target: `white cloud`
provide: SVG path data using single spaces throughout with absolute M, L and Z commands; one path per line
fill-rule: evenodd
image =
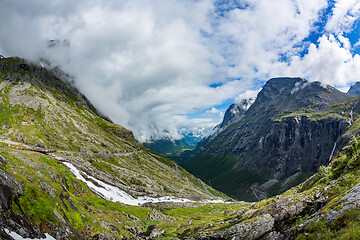
M 333 35 L 328 36 L 330 37 L 324 36 L 320 37 L 318 46 L 311 44 L 309 48 L 309 52 L 302 59 L 296 56 L 292 58 L 290 69 L 289 68 L 284 71 L 289 75 L 301 75 L 312 81 L 318 81 L 343 88 L 353 82 L 360 81 L 360 56 L 357 54 L 353 56 L 349 47 L 342 47 L 343 45 L 347 45 L 348 39 L 337 40 Z M 342 44 L 344 42 L 347 44 Z
M 184 124 L 173 116 L 208 108 L 236 95 L 239 91 L 243 91 L 250 83 L 241 86 L 236 82 L 227 83 L 216 89 L 209 87 L 212 82 L 217 81 L 218 74 L 215 70 L 215 65 L 221 64 L 223 58 L 203 45 L 200 30 L 211 27 L 206 17 L 213 7 L 211 0 L 197 1 L 143 1 L 90 1 L 82 6 L 82 1 L 65 1 L 49 2 L 37 0 L 32 5 L 24 1 L 8 3 L 0 2 L 0 46 L 6 49 L 6 55 L 18 55 L 35 60 L 41 57 L 49 59 L 56 65 L 60 65 L 63 69 L 76 76 L 76 84 L 98 108 L 115 121 L 133 130 L 139 140 L 145 140 L 155 135 L 179 137 L 178 130 Z M 51 39 L 68 39 L 71 47 L 46 48 L 46 42 Z
M 333 35 L 327 33 L 319 39 L 319 43 L 310 45 L 302 43 L 314 29 L 314 23 L 318 21 L 323 11 L 328 5 L 326 0 L 273 0 L 241 1 L 240 5 L 248 7 L 240 9 L 234 7 L 238 2 L 229 0 L 220 16 L 212 0 L 154 0 L 150 2 L 146 0 L 92 0 L 88 1 L 72 0 L 53 1 L 37 0 L 32 1 L 19 0 L 15 1 L 0 1 L 0 51 L 5 55 L 17 55 L 35 60 L 45 57 L 76 77 L 76 84 L 93 103 L 98 108 L 116 122 L 132 130 L 140 141 L 156 137 L 181 138 L 180 128 L 199 133 L 216 126 L 219 117 L 191 118 L 190 114 L 205 112 L 207 108 L 216 113 L 214 106 L 221 105 L 225 100 L 242 95 L 255 95 L 256 91 L 244 91 L 256 88 L 270 77 L 287 75 L 305 77 L 344 87 L 358 78 L 359 74 L 359 56 L 352 54 L 353 47 L 347 38 L 340 33 L 351 28 L 354 18 L 358 17 L 359 1 L 337 1 L 327 28 Z M 70 47 L 46 48 L 49 39 L 69 40 Z M 300 58 L 299 52 L 308 48 L 308 53 Z M 222 83 L 218 88 L 209 87 L 215 83 Z M 291 60 L 284 63 L 283 56 Z
M 214 107 L 212 107 L 212 108 L 204 112 L 206 113 L 203 114 L 208 115 L 216 114 L 223 115 L 223 111 L 220 110 Z
M 360 15 L 360 1 L 358 0 L 336 0 L 334 6 L 332 10 L 332 15 L 330 19 L 327 23 L 326 25 L 326 29 L 330 32 L 336 34 L 342 34 L 351 30 L 352 26 L 356 19 L 358 19 Z
M 236 103 L 240 103 L 242 101 L 240 100 L 254 99 L 256 98 L 258 93 L 260 92 L 261 88 L 260 89 L 254 90 L 248 90 L 241 94 L 236 97 L 235 100 Z
M 296 45 L 301 43 L 309 34 L 313 27 L 313 23 L 319 19 L 320 11 L 327 6 L 327 1 L 323 0 L 292 1 L 286 0 L 263 0 L 259 1 L 244 1 L 250 6 L 245 9 L 235 9 L 229 12 L 225 17 L 218 20 L 214 34 L 223 41 L 223 45 L 222 52 L 226 57 L 228 64 L 232 66 L 228 71 L 228 75 L 232 77 L 253 78 L 265 79 L 271 76 L 272 70 L 278 64 L 281 54 L 291 55 L 298 52 Z

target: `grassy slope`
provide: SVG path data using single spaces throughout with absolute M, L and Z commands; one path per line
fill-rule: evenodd
M 135 141 L 131 132 L 117 125 L 111 123 L 95 115 L 76 91 L 47 71 L 17 58 L 0 59 L 3 67 L 0 76 L 0 125 L 7 124 L 11 129 L 1 129 L 0 142 L 1 156 L 8 161 L 0 166 L 21 181 L 24 187 L 25 194 L 20 200 L 20 205 L 13 204 L 13 211 L 19 214 L 23 212 L 38 226 L 44 231 L 50 231 L 56 227 L 69 225 L 80 232 L 86 229 L 92 234 L 99 232 L 109 232 L 118 236 L 131 236 L 131 227 L 137 227 L 142 231 L 146 231 L 149 226 L 156 224 L 160 220 L 150 220 L 149 215 L 152 211 L 146 208 L 126 206 L 122 204 L 109 202 L 96 195 L 83 183 L 74 178 L 64 166 L 53 158 L 66 159 L 84 170 L 90 170 L 99 177 L 107 176 L 116 185 L 121 185 L 128 188 L 134 195 L 146 193 L 156 196 L 166 195 L 191 196 L 226 197 L 225 195 L 207 186 L 187 172 L 175 163 L 144 148 Z M 26 151 L 20 151 L 4 148 L 9 142 L 13 145 L 32 146 L 37 145 L 58 149 L 53 156 Z M 35 124 L 25 126 L 21 124 L 24 119 Z M 59 220 L 54 211 L 61 215 L 66 224 Z M 20 67 L 20 63 L 27 64 L 24 69 Z M 137 220 L 131 219 L 132 214 Z
M 168 206 L 159 210 L 172 220 L 150 220 L 149 215 L 153 210 L 141 207 L 131 207 L 103 200 L 90 191 L 87 186 L 73 177 L 66 168 L 51 158 L 38 153 L 9 151 L 3 148 L 1 155 L 8 159 L 8 164 L 0 166 L 22 181 L 25 191 L 25 196 L 20 199 L 21 208 L 37 224 L 51 229 L 51 226 L 59 224 L 57 219 L 51 211 L 56 210 L 73 225 L 75 229 L 81 231 L 86 227 L 94 233 L 107 231 L 118 236 L 131 235 L 129 230 L 133 227 L 137 227 L 145 232 L 152 225 L 157 224 L 156 228 L 165 229 L 164 239 L 170 239 L 174 237 L 191 236 L 197 236 L 201 233 L 222 229 L 244 221 L 251 221 L 255 214 L 245 214 L 236 222 L 229 221 L 234 217 L 242 213 L 252 210 L 260 213 L 277 202 L 290 196 L 289 200 L 300 199 L 307 195 L 310 201 L 315 201 L 314 195 L 325 190 L 324 194 L 327 198 L 327 204 L 319 212 L 327 212 L 331 209 L 342 209 L 342 204 L 339 198 L 345 194 L 347 190 L 359 183 L 360 166 L 359 157 L 360 144 L 356 141 L 352 146 L 345 149 L 332 161 L 331 166 L 325 167 L 317 174 L 298 187 L 294 188 L 279 196 L 257 203 L 213 204 L 185 207 Z M 333 223 L 327 223 L 322 219 L 312 222 L 303 230 L 309 234 L 300 234 L 298 239 L 352 239 L 360 230 L 358 223 L 360 209 L 355 208 L 345 212 Z M 291 225 L 295 229 L 311 216 L 311 208 L 291 219 Z M 109 223 L 119 229 L 118 233 L 108 230 Z M 50 187 L 42 187 L 39 179 L 43 179 Z M 131 219 L 129 214 L 140 218 L 136 220 Z M 54 191 L 56 197 L 52 198 L 50 192 Z M 13 204 L 14 212 L 20 211 Z M 61 201 L 59 195 L 65 196 Z
M 331 209 L 338 209 L 342 207 L 341 202 L 337 200 L 348 190 L 360 181 L 357 177 L 360 173 L 359 143 L 355 141 L 352 146 L 344 149 L 333 160 L 330 166 L 322 168 L 320 172 L 298 187 L 294 188 L 279 196 L 256 203 L 210 204 L 197 204 L 184 207 L 166 205 L 158 210 L 142 207 L 132 207 L 104 200 L 93 193 L 85 184 L 78 180 L 61 164 L 51 156 L 33 152 L 12 150 L 0 147 L 0 155 L 8 161 L 0 166 L 21 181 L 24 189 L 24 196 L 20 198 L 19 205 L 12 204 L 13 211 L 18 214 L 22 212 L 44 231 L 52 231 L 54 228 L 68 226 L 84 234 L 86 230 L 90 236 L 102 232 L 108 232 L 119 237 L 124 236 L 131 236 L 134 231 L 146 232 L 152 226 L 166 230 L 162 239 L 171 239 L 177 237 L 197 236 L 202 233 L 223 229 L 244 221 L 252 221 L 257 217 L 255 213 L 271 212 L 271 207 L 281 200 L 292 201 L 301 200 L 305 196 L 311 201 L 315 201 L 314 194 L 323 191 L 327 202 L 320 212 L 327 212 Z M 59 147 L 66 152 L 57 153 L 66 157 L 83 159 L 83 163 L 112 174 L 125 183 L 142 187 L 143 183 L 136 177 L 128 178 L 120 173 L 118 177 L 114 172 L 115 166 L 126 168 L 136 172 L 141 164 L 152 162 L 157 166 L 177 168 L 173 163 L 142 148 L 129 138 L 129 132 L 122 128 L 107 122 L 81 107 L 75 108 L 75 112 L 45 94 L 55 105 L 63 109 L 66 115 L 76 119 L 76 123 L 86 123 L 82 127 L 67 121 L 56 124 L 56 119 L 61 120 L 58 112 L 52 111 L 57 117 L 47 115 L 47 109 L 40 108 L 36 111 L 23 105 L 13 106 L 6 99 L 11 87 L 2 89 L 0 110 L 7 114 L 1 114 L 1 121 L 12 126 L 11 130 L 4 130 L 2 136 L 23 144 L 40 143 L 52 147 Z M 321 218 L 308 224 L 305 229 L 300 231 L 299 239 L 352 239 L 360 232 L 359 222 L 360 209 L 353 209 L 343 213 L 334 223 L 327 223 Z M 287 221 L 293 229 L 298 229 L 301 223 L 310 218 L 312 213 L 309 209 Z M 34 118 L 42 126 L 21 126 L 20 122 L 24 119 Z M 106 151 L 118 151 L 124 153 L 132 152 L 129 157 L 113 157 L 106 155 Z M 202 184 L 180 169 L 182 176 L 195 186 Z M 349 131 L 355 135 L 359 132 L 360 122 L 357 120 Z M 178 178 L 172 181 L 182 186 L 190 183 Z M 89 145 L 86 155 L 76 151 Z M 171 181 L 164 176 L 163 181 L 155 180 L 166 185 Z M 154 212 L 163 214 L 153 220 Z M 63 217 L 65 223 L 57 217 L 54 211 Z M 149 178 L 157 172 L 148 171 Z M 240 215 L 239 219 L 232 221 L 235 217 Z M 78 134 L 72 137 L 79 130 L 83 132 Z M 77 106 L 73 102 L 70 106 Z M 303 230 L 309 234 L 302 234 Z M 83 134 L 89 135 L 82 138 Z

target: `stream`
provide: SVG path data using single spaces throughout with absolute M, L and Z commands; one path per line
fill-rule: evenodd
M 63 162 L 64 165 L 68 167 L 71 172 L 73 173 L 76 178 L 86 183 L 88 187 L 98 195 L 103 198 L 114 202 L 118 202 L 129 205 L 136 206 L 140 206 L 145 203 L 149 203 L 170 202 L 175 203 L 196 202 L 189 199 L 183 198 L 179 198 L 172 196 L 166 196 L 157 198 L 146 196 L 142 196 L 135 198 L 131 196 L 131 195 L 115 186 L 106 183 L 86 174 L 85 172 L 81 172 L 72 164 L 68 162 Z M 216 199 L 218 200 L 206 200 L 202 202 L 209 203 L 225 203 L 225 200 Z M 86 179 L 92 180 L 90 181 Z
M 359 100 L 357 100 L 351 109 L 350 114 L 350 118 L 349 123 L 351 127 L 353 120 L 353 111 L 357 104 L 358 104 Z

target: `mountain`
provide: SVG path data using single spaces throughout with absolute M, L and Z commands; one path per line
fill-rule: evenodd
M 93 111 L 89 101 L 70 84 L 58 76 L 58 70 L 48 70 L 19 58 L 0 58 L 0 118 L 1 124 L 0 143 L 0 238 L 8 240 L 19 239 L 55 239 L 59 240 L 72 239 L 112 240 L 125 239 L 241 239 L 245 240 L 268 239 L 357 239 L 360 233 L 360 178 L 360 120 L 358 116 L 357 98 L 345 99 L 316 112 L 304 107 L 302 114 L 313 121 L 341 116 L 345 120 L 351 122 L 344 133 L 350 141 L 338 142 L 339 151 L 333 154 L 326 166 L 321 166 L 318 172 L 299 185 L 277 196 L 254 203 L 225 200 L 226 196 L 213 189 L 191 175 L 175 163 L 157 155 L 138 144 L 131 132 L 100 117 Z M 300 112 L 288 112 L 281 115 L 282 119 L 301 114 Z M 246 119 L 251 107 L 244 113 Z M 236 121 L 224 130 L 232 128 Z
M 352 85 L 347 93 L 355 96 L 360 96 L 360 82 L 357 82 L 353 85 Z
M 229 108 L 225 112 L 223 120 L 219 125 L 215 126 L 213 130 L 200 140 L 198 144 L 197 143 L 197 148 L 201 148 L 203 147 L 213 139 L 221 132 L 226 128 L 233 123 L 238 121 L 242 119 L 248 108 L 254 103 L 255 99 L 256 98 L 251 98 L 247 99 L 242 99 L 240 102 L 231 104 Z M 181 161 L 183 161 L 193 156 L 193 152 L 184 152 L 186 153 L 181 156 Z
M 190 133 L 191 134 L 186 134 L 182 139 L 178 140 L 174 140 L 167 138 L 156 140 L 151 141 L 143 143 L 144 144 L 142 145 L 151 150 L 164 157 L 177 161 L 179 160 L 182 153 L 186 151 L 190 151 L 194 149 L 201 138 L 197 137 Z
M 352 135 L 348 132 L 354 113 L 359 112 L 359 108 L 356 104 L 356 99 L 329 86 L 299 78 L 275 78 L 268 81 L 258 95 L 254 103 L 231 124 L 218 133 L 204 144 L 199 144 L 193 153 L 193 157 L 181 163 L 183 167 L 215 188 L 229 195 L 242 200 L 254 201 L 276 195 L 298 184 L 317 172 L 320 166 L 325 165 L 334 153 L 346 145 Z
M 224 115 L 224 117 L 223 121 L 217 126 L 221 129 L 223 129 L 230 125 L 232 123 L 237 121 L 241 119 L 241 118 L 252 104 L 254 103 L 255 99 L 256 98 L 250 98 L 248 99 L 243 99 L 239 102 L 237 103 L 233 103 L 226 111 Z
M 123 237 L 137 236 L 147 231 L 149 226 L 159 223 L 161 219 L 170 219 L 156 210 L 151 204 L 191 204 L 195 201 L 223 201 L 225 195 L 211 188 L 187 172 L 175 163 L 148 150 L 137 143 L 131 131 L 108 121 L 98 113 L 90 101 L 68 82 L 59 69 L 49 70 L 20 58 L 0 58 L 0 140 L 0 235 L 2 239 L 9 239 L 17 234 L 27 238 L 42 238 L 46 232 L 57 239 L 110 239 L 108 235 Z

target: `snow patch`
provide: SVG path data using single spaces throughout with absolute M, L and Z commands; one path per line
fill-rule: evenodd
M 99 180 L 91 176 L 90 176 L 83 172 L 81 172 L 72 164 L 68 162 L 63 162 L 64 165 L 66 165 L 76 178 L 86 183 L 89 188 L 97 194 L 105 199 L 110 201 L 123 203 L 129 205 L 138 206 L 146 203 L 171 202 L 175 203 L 194 202 L 194 201 L 188 199 L 182 198 L 178 198 L 171 196 L 167 196 L 156 198 L 146 196 L 142 196 L 137 198 L 132 197 L 131 195 L 122 190 L 117 187 L 110 185 Z M 88 179 L 90 179 L 93 181 L 86 180 L 83 176 L 84 176 Z M 96 186 L 92 181 L 97 182 Z M 213 201 L 218 201 L 216 200 L 210 200 Z
M 8 235 L 10 236 L 15 240 L 56 240 L 56 239 L 52 237 L 52 236 L 47 233 L 45 233 L 46 238 L 24 238 L 20 235 L 15 232 L 11 231 L 6 228 L 4 228 L 4 232 Z

